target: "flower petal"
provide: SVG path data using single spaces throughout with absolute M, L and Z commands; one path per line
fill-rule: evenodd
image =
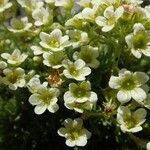
M 141 124 L 145 122 L 145 120 L 147 113 L 145 109 L 141 108 L 137 109 L 133 114 L 133 116 L 136 120 L 136 122 Z
M 126 91 L 119 91 L 117 94 L 117 99 L 122 103 L 126 103 L 130 101 L 131 100 L 131 96 L 130 92 Z
M 43 104 L 42 104 L 35 106 L 34 111 L 34 112 L 39 115 L 45 112 L 47 108 L 47 106 Z
M 144 100 L 145 98 L 146 100 L 146 92 L 141 88 L 137 88 L 133 90 L 132 89 L 131 94 L 132 98 L 138 102 L 140 102 Z

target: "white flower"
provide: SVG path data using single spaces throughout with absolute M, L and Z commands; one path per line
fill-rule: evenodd
M 94 107 L 93 106 L 96 102 L 98 98 L 96 93 L 91 91 L 91 85 L 89 81 L 84 81 L 82 82 L 77 84 L 73 83 L 69 84 L 69 91 L 67 91 L 64 95 L 65 106 L 69 109 L 73 109 L 78 112 L 81 113 L 83 113 L 84 110 L 90 110 Z
M 117 98 L 121 103 L 125 103 L 131 100 L 131 98 L 132 98 L 138 102 L 139 102 L 143 101 L 146 97 L 146 93 L 143 88 L 142 86 L 146 85 L 145 84 L 149 79 L 149 77 L 143 72 L 137 72 L 133 73 L 125 69 L 122 69 L 119 73 L 119 77 L 113 76 L 112 75 L 109 82 L 109 86 L 114 89 L 118 89 L 119 90 L 117 94 Z
M 94 22 L 95 20 L 95 16 L 96 18 L 95 14 L 95 10 L 91 8 L 84 8 L 80 14 L 79 18 L 84 19 L 88 20 L 86 21 Z
M 0 13 L 4 12 L 4 11 L 12 6 L 12 3 L 8 1 L 10 0 L 1 0 L 0 3 Z
M 44 53 L 43 55 L 44 61 L 43 59 L 43 64 L 49 67 L 52 67 L 53 69 L 57 69 L 61 67 L 62 67 L 62 62 L 65 58 L 65 53 L 61 51 L 60 52 L 48 53 Z
M 74 63 L 68 60 L 64 60 L 63 62 L 63 66 L 66 68 L 63 72 L 64 76 L 65 76 L 70 79 L 72 79 L 70 78 L 74 79 L 78 81 L 82 81 L 85 80 L 85 76 L 87 76 L 91 73 L 91 69 L 88 67 L 86 67 L 86 65 L 84 61 L 80 59 L 79 59 L 74 62 Z
M 78 118 L 77 118 L 73 120 L 69 118 L 64 121 L 64 126 L 66 127 L 63 127 L 58 130 L 58 134 L 61 136 L 66 138 L 66 145 L 70 147 L 79 146 L 85 146 L 87 143 L 87 138 L 88 140 L 91 136 L 91 134 L 87 129 L 83 128 L 83 123 L 82 119 Z
M 0 61 L 0 71 L 2 68 L 2 70 L 6 68 L 7 67 L 7 63 L 3 61 Z
M 29 97 L 29 101 L 32 105 L 36 105 L 34 111 L 35 113 L 39 115 L 45 112 L 46 110 L 47 108 L 49 112 L 54 113 L 59 109 L 59 106 L 57 104 L 58 99 L 57 98 L 59 95 L 59 90 L 56 88 L 49 88 L 45 87 L 45 85 L 41 86 L 40 86 L 37 91 L 37 92 L 33 94 Z
M 147 113 L 145 109 L 141 108 L 140 108 L 133 112 L 130 111 L 128 107 L 122 106 L 121 105 L 118 109 L 117 114 L 117 120 L 120 125 L 121 130 L 124 132 L 133 132 L 133 133 L 141 131 L 142 129 L 141 125 L 146 121 L 145 116 L 146 118 Z
M 27 31 L 32 27 L 32 23 L 30 23 L 28 22 L 28 18 L 26 17 L 24 17 L 20 19 L 14 18 L 13 17 L 10 21 L 10 26 L 8 25 L 6 25 L 8 30 L 12 32 L 17 32 L 15 33 L 19 32 L 23 32 Z
M 38 8 L 33 11 L 32 16 L 35 21 L 34 25 L 35 23 L 35 26 L 41 26 L 46 24 L 52 22 L 52 14 L 51 16 L 52 11 L 48 10 L 48 8 L 46 9 L 43 7 L 39 8 Z
M 69 35 L 71 44 L 73 47 L 74 48 L 76 48 L 82 45 L 87 43 L 89 41 L 88 34 L 85 32 L 78 30 L 74 29 L 76 30 L 68 30 L 65 32 Z
M 40 0 L 17 0 L 17 1 L 21 6 L 22 7 L 28 9 L 30 11 L 32 11 L 41 7 L 44 5 L 44 2 Z
M 99 65 L 99 61 L 96 59 L 99 55 L 98 49 L 97 47 L 93 47 L 89 45 L 81 47 L 81 51 L 79 52 L 76 51 L 73 55 L 73 57 L 75 60 L 80 59 L 84 60 L 87 65 L 92 68 L 97 68 Z
M 105 32 L 107 32 L 111 30 L 115 27 L 115 25 L 119 18 L 123 15 L 124 11 L 124 8 L 122 6 L 118 7 L 114 12 L 114 7 L 112 6 L 110 6 L 106 8 L 104 12 L 104 17 L 102 16 L 98 16 L 96 19 L 96 23 L 100 26 L 102 27 L 102 31 Z
M 150 31 L 146 31 L 144 27 L 141 23 L 136 23 L 133 28 L 134 29 L 133 33 L 130 34 L 125 37 L 126 42 L 133 55 L 137 58 L 141 58 L 142 54 L 144 54 L 146 56 L 150 57 Z
M 74 0 L 55 0 L 55 6 L 65 7 L 63 8 L 67 9 L 71 9 L 72 8 L 74 4 Z
M 150 150 L 150 142 L 148 142 L 146 146 L 147 150 Z
M 6 85 L 8 85 L 11 90 L 15 90 L 19 87 L 21 87 L 21 88 L 25 86 L 26 81 L 25 80 L 25 74 L 23 69 L 21 68 L 9 69 L 7 68 L 3 70 L 3 74 L 6 75 L 2 78 L 2 82 Z
M 2 58 L 7 60 L 7 63 L 14 65 L 20 65 L 21 63 L 25 61 L 25 59 L 29 56 L 27 54 L 23 53 L 21 54 L 20 50 L 16 49 L 15 49 L 12 54 L 6 53 L 2 53 L 1 56 Z
M 60 29 L 56 29 L 54 30 L 49 34 L 42 32 L 40 34 L 40 38 L 41 40 L 40 45 L 45 48 L 55 52 L 64 50 L 64 48 L 69 46 L 70 44 L 68 40 L 69 40 L 69 37 L 67 35 L 63 36 L 62 37 L 62 33 Z

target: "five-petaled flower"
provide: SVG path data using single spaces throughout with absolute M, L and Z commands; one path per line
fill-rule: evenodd
M 137 72 L 133 73 L 125 69 L 123 69 L 119 72 L 119 76 L 118 77 L 114 76 L 111 76 L 109 83 L 109 86 L 114 89 L 119 90 L 117 94 L 117 98 L 121 103 L 125 103 L 130 101 L 131 99 L 132 98 L 138 102 L 139 102 L 143 101 L 146 97 L 147 95 L 145 89 L 144 91 L 145 84 L 149 79 L 148 75 L 147 75 L 143 72 Z
M 50 34 L 44 33 L 46 32 L 41 32 L 40 34 L 40 38 L 41 40 L 40 45 L 44 48 L 48 49 L 54 52 L 61 51 L 65 49 L 63 48 L 70 46 L 70 42 L 68 41 L 69 39 L 68 35 L 62 36 L 62 31 L 59 29 L 54 29 Z
M 81 59 L 79 59 L 74 62 L 69 61 L 71 60 L 65 60 L 63 61 L 63 65 L 65 68 L 65 70 L 63 72 L 64 76 L 68 78 L 69 79 L 74 79 L 78 81 L 82 81 L 86 79 L 84 78 L 89 75 L 91 72 L 91 70 L 88 66 L 87 68 L 85 62 Z
M 133 28 L 134 29 L 133 33 L 130 34 L 125 37 L 126 42 L 128 46 L 128 47 L 131 51 L 134 56 L 139 59 L 139 57 L 140 59 L 143 53 L 146 56 L 150 57 L 150 31 L 146 31 L 144 27 L 141 23 L 136 23 Z
M 61 136 L 66 138 L 66 145 L 70 147 L 79 146 L 85 146 L 87 143 L 87 138 L 88 140 L 91 136 L 91 134 L 87 129 L 83 128 L 83 123 L 82 119 L 78 118 L 73 120 L 69 118 L 64 121 L 64 126 L 66 127 L 63 127 L 58 130 L 58 134 Z
M 56 88 L 49 88 L 44 85 L 42 85 L 36 88 L 38 89 L 30 96 L 29 101 L 32 105 L 36 105 L 34 111 L 35 113 L 39 115 L 45 112 L 46 110 L 47 108 L 49 112 L 54 113 L 59 109 L 59 107 L 57 103 L 58 99 L 57 97 L 59 96 L 59 90 Z
M 89 81 L 84 81 L 82 82 L 77 84 L 73 83 L 69 84 L 69 91 L 68 91 L 64 94 L 64 98 L 65 106 L 69 109 L 73 110 L 73 109 L 78 112 L 81 113 L 83 113 L 84 110 L 91 110 L 96 103 L 96 102 L 98 98 L 96 93 L 92 91 L 91 90 L 91 85 Z
M 138 132 L 142 130 L 141 124 L 142 125 L 146 120 L 146 118 L 145 118 L 147 114 L 146 110 L 142 108 L 140 108 L 132 112 L 128 107 L 124 106 L 120 106 L 117 111 L 117 120 L 120 125 L 121 130 L 124 132 Z
M 104 16 L 99 16 L 96 18 L 96 22 L 101 28 L 102 26 L 102 31 L 105 32 L 107 32 L 111 30 L 115 27 L 115 25 L 119 18 L 123 15 L 124 11 L 124 8 L 122 6 L 118 7 L 114 12 L 114 7 L 112 6 L 110 6 L 106 8 L 104 12 Z

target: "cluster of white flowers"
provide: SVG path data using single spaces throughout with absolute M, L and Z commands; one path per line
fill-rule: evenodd
M 4 85 L 8 86 L 10 90 L 18 90 L 18 88 L 27 88 L 31 94 L 29 98 L 29 103 L 35 107 L 34 112 L 39 115 L 44 113 L 47 110 L 52 113 L 57 112 L 61 108 L 62 102 L 68 112 L 77 114 L 84 118 L 84 113 L 93 111 L 107 115 L 102 112 L 103 108 L 99 109 L 104 102 L 101 100 L 104 98 L 117 104 L 111 110 L 111 102 L 110 105 L 110 113 L 114 110 L 113 114 L 120 128 L 124 132 L 138 132 L 142 130 L 142 126 L 146 121 L 146 117 L 150 110 L 149 75 L 150 69 L 141 68 L 137 71 L 139 65 L 144 61 L 146 65 L 150 63 L 150 6 L 141 7 L 143 0 L 81 0 L 77 2 L 74 0 L 16 0 L 15 5 L 7 0 L 2 0 L 0 3 L 0 11 L 2 18 L 0 14 L 0 21 L 4 22 L 0 27 L 0 32 L 2 31 L 4 38 L 0 36 L 0 85 Z M 64 127 L 58 130 L 58 134 L 66 138 L 66 145 L 71 147 L 78 146 L 85 146 L 92 133 L 83 127 L 83 120 L 79 118 L 73 120 L 69 118 L 64 121 Z M 8 16 L 7 11 L 13 9 L 18 9 L 22 10 L 21 15 L 13 15 Z M 106 98 L 108 93 L 106 89 L 112 90 L 113 96 Z M 150 145 L 148 142 L 147 149 L 150 150 Z M 78 8 L 76 11 L 76 4 Z

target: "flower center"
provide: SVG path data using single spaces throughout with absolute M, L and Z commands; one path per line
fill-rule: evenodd
M 19 30 L 23 29 L 24 27 L 24 23 L 20 21 L 16 21 L 15 26 L 13 26 L 14 29 Z
M 140 32 L 136 34 L 133 38 L 133 45 L 135 49 L 144 49 L 147 45 L 148 39 L 149 39 L 147 34 L 144 32 Z
M 72 139 L 73 141 L 78 139 L 80 135 L 79 132 L 79 130 L 78 130 L 74 127 L 69 130 L 70 135 L 69 133 L 68 138 Z
M 46 91 L 41 94 L 43 95 L 40 95 L 40 99 L 46 104 L 49 105 L 51 101 L 52 97 L 53 99 L 53 94 L 48 91 Z
M 71 75 L 76 76 L 78 76 L 79 72 L 80 71 L 76 69 L 74 65 L 70 65 L 69 67 L 69 71 Z
M 49 44 L 51 47 L 55 48 L 59 48 L 60 47 L 60 43 L 57 38 L 52 38 L 54 39 L 50 39 Z
M 16 83 L 19 78 L 19 75 L 15 73 L 13 73 L 9 75 L 8 78 L 9 82 L 13 84 Z
M 73 92 L 75 97 L 80 98 L 85 97 L 89 95 L 89 91 L 80 87 L 77 87 Z
M 123 79 L 120 83 L 121 89 L 126 90 L 131 90 L 135 88 L 137 84 L 137 80 L 135 78 L 135 76 L 134 78 L 131 74 L 130 76 L 125 77 L 125 79 Z
M 112 14 L 108 20 L 107 21 L 107 25 L 110 26 L 115 24 L 116 20 L 114 15 Z
M 137 124 L 136 120 L 132 117 L 130 117 L 126 119 L 125 122 L 126 125 L 128 129 L 130 129 L 134 127 L 135 127 L 136 123 Z
M 73 35 L 73 39 L 76 41 L 79 41 L 81 37 L 80 33 L 76 33 Z

